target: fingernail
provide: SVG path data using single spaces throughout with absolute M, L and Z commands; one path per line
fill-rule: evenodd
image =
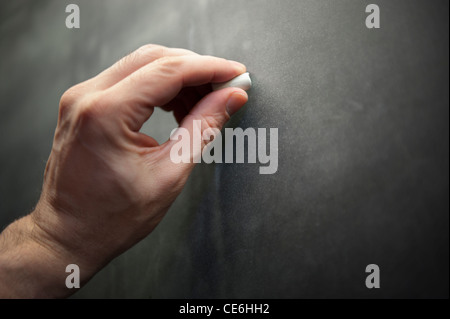
M 230 96 L 228 100 L 226 105 L 226 109 L 229 115 L 231 116 L 237 112 L 247 101 L 248 97 L 246 93 L 238 92 L 233 92 Z
M 231 60 L 228 61 L 233 65 L 233 67 L 243 72 L 247 71 L 246 70 L 246 66 L 244 64 Z

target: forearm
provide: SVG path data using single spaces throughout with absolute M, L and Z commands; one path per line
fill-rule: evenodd
M 56 298 L 67 297 L 75 291 L 66 287 L 65 280 L 69 274 L 65 272 L 66 266 L 73 262 L 70 254 L 50 243 L 34 221 L 33 213 L 16 221 L 7 227 L 0 235 L 0 298 Z M 88 275 L 84 273 L 84 278 Z

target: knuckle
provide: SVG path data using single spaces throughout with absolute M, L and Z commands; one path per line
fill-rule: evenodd
M 65 91 L 61 97 L 59 105 L 60 111 L 65 111 L 71 109 L 76 103 L 80 96 L 80 94 L 79 94 L 76 86 L 74 86 Z
M 64 119 L 72 114 L 74 109 L 76 109 L 80 102 L 83 98 L 84 92 L 83 88 L 81 84 L 78 84 L 65 91 L 62 95 L 60 99 L 59 106 L 59 118 Z
M 152 54 L 159 51 L 164 51 L 165 47 L 159 45 L 153 44 L 147 44 L 142 46 L 135 51 L 138 54 L 144 54 L 142 55 Z
M 160 57 L 164 57 L 166 52 L 166 48 L 162 46 L 153 44 L 148 44 L 144 45 L 139 48 L 128 57 L 135 60 L 154 60 Z
M 162 46 L 153 44 L 147 44 L 140 47 L 136 50 L 128 55 L 119 60 L 117 63 L 118 68 L 122 68 L 126 69 L 129 64 L 138 63 L 142 63 L 142 61 L 153 61 L 158 58 L 164 56 L 166 52 L 166 48 Z
M 163 70 L 171 73 L 176 72 L 179 70 L 183 63 L 183 58 L 179 56 L 165 56 L 155 61 L 158 64 L 159 68 Z
M 202 128 L 202 131 L 208 129 L 216 128 L 220 128 L 221 126 L 222 119 L 223 115 L 216 114 L 218 115 L 214 115 L 204 116 L 202 119 L 204 124 L 204 128 Z
M 156 60 L 155 62 L 155 76 L 156 76 L 162 79 L 166 79 L 170 78 L 173 83 L 178 83 L 180 90 L 184 80 L 182 64 L 184 63 L 183 57 L 173 56 L 167 56 Z M 173 86 L 176 87 L 176 85 Z
M 192 117 L 192 121 L 196 120 L 200 120 L 200 125 L 198 128 L 200 131 L 202 137 L 206 130 L 216 129 L 220 130 L 222 128 L 224 121 L 224 116 L 220 114 L 213 114 L 204 116 L 196 117 Z M 201 147 L 203 148 L 213 140 L 206 140 L 202 138 L 201 143 Z
M 84 126 L 88 126 L 93 124 L 100 125 L 101 121 L 99 121 L 103 114 L 105 114 L 105 110 L 107 106 L 107 103 L 104 94 L 94 94 L 85 98 L 78 112 L 78 120 L 80 124 Z

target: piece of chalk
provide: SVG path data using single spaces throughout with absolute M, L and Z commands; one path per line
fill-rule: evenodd
M 249 73 L 247 72 L 236 77 L 229 81 L 221 83 L 216 83 L 212 84 L 213 91 L 215 91 L 230 87 L 235 87 L 240 88 L 246 91 L 250 89 L 252 85 L 252 84 Z

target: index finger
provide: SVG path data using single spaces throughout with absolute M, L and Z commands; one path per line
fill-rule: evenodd
M 114 96 L 114 100 L 120 105 L 127 105 L 158 106 L 166 104 L 176 96 L 183 87 L 196 86 L 208 83 L 221 82 L 227 81 L 245 72 L 246 68 L 243 64 L 233 61 L 210 56 L 192 55 L 186 56 L 178 56 L 164 57 L 144 66 L 124 79 L 108 89 L 110 96 Z
M 124 57 L 108 68 L 90 80 L 85 82 L 96 89 L 94 90 L 104 90 L 114 85 L 142 67 L 154 61 L 163 57 L 170 56 L 197 55 L 197 53 L 185 49 L 173 48 L 168 48 L 160 45 L 150 44 L 141 47 L 130 54 Z

